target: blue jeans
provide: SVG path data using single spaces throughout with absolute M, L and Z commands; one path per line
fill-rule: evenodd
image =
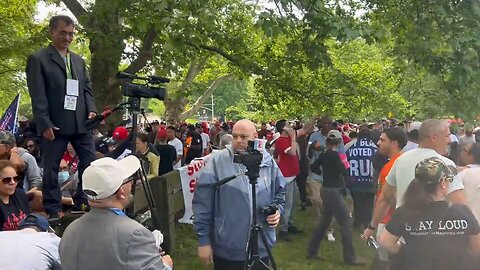
M 285 203 L 284 212 L 282 216 L 281 214 L 280 227 L 280 231 L 283 232 L 288 232 L 288 228 L 293 225 L 292 220 L 295 198 L 296 182 L 295 180 L 294 180 L 286 184 L 286 190 Z

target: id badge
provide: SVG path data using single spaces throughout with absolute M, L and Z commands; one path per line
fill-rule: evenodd
M 77 98 L 76 96 L 72 96 L 66 95 L 65 98 L 64 105 L 64 109 L 67 110 L 74 111 L 76 110 Z
M 79 81 L 77 80 L 71 79 L 67 79 L 66 86 L 66 95 L 78 97 L 79 93 Z

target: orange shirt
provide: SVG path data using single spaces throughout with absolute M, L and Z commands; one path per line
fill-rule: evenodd
M 379 198 L 381 193 L 382 189 L 386 182 L 386 178 L 394 164 L 396 160 L 401 154 L 402 153 L 398 153 L 398 154 L 392 157 L 384 166 L 380 172 L 378 180 L 378 189 L 376 197 Z M 382 220 L 381 223 L 386 224 L 389 222 L 394 211 L 394 209 L 390 208 L 387 214 Z
M 190 136 L 186 138 L 185 142 L 184 153 L 184 157 L 186 157 L 189 149 L 189 145 L 190 147 L 192 140 L 192 136 L 191 138 Z

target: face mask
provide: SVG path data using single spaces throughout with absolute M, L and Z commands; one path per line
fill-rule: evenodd
M 68 180 L 69 176 L 69 172 L 59 172 L 58 175 L 58 182 L 61 183 L 62 183 Z

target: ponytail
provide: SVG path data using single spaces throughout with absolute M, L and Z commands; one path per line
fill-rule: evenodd
M 436 191 L 437 187 L 439 183 L 428 183 L 418 180 L 416 177 L 409 185 L 404 195 L 403 200 L 403 204 L 408 210 L 408 214 L 411 218 L 415 218 L 427 204 L 433 200 L 432 196 Z

